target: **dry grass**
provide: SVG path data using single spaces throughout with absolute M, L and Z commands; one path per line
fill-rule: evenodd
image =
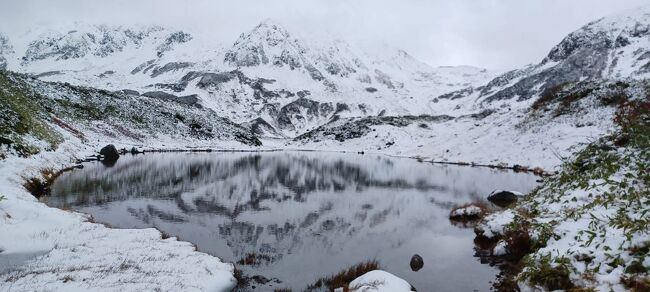
M 254 266 L 259 265 L 265 262 L 270 262 L 274 259 L 271 256 L 263 254 L 253 253 L 248 253 L 241 259 L 237 262 L 238 264 L 243 265 L 250 265 Z
M 32 195 L 38 199 L 42 197 L 50 194 L 50 187 L 54 180 L 60 176 L 65 170 L 57 171 L 51 168 L 45 168 L 40 171 L 40 176 L 29 178 L 23 177 L 23 185 Z
M 307 290 L 308 291 L 314 290 L 323 287 L 325 287 L 332 291 L 337 288 L 341 288 L 342 286 L 344 292 L 348 292 L 349 288 L 348 286 L 350 282 L 362 275 L 368 272 L 379 269 L 379 265 L 378 261 L 374 260 L 369 260 L 371 261 L 363 262 L 348 268 L 334 275 L 317 280 L 314 284 L 310 285 Z

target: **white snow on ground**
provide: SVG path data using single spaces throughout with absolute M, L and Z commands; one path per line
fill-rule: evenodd
M 350 282 L 349 286 L 350 292 L 412 292 L 411 285 L 404 280 L 382 270 L 374 270 L 363 275 Z
M 0 202 L 0 285 L 0 291 L 154 291 L 229 291 L 236 283 L 233 274 L 233 266 L 207 254 L 196 252 L 190 243 L 178 241 L 174 238 L 162 239 L 161 233 L 154 229 L 111 229 L 99 224 L 88 222 L 89 218 L 82 214 L 51 208 L 39 202 L 21 186 L 23 176 L 33 176 L 43 167 L 61 168 L 70 164 L 74 157 L 83 157 L 84 150 L 77 145 L 66 143 L 55 152 L 46 152 L 27 159 L 12 157 L 0 161 L 0 194 L 6 198 Z
M 520 104 L 521 108 L 497 109 L 497 112 L 481 120 L 459 118 L 445 122 L 415 123 L 405 127 L 396 127 L 388 125 L 371 126 L 374 131 L 362 137 L 339 142 L 333 139 L 325 139 L 318 141 L 293 142 L 288 146 L 309 149 L 323 149 L 353 151 L 363 151 L 367 153 L 382 153 L 400 156 L 418 156 L 425 160 L 474 163 L 495 165 L 502 164 L 510 165 L 515 164 L 552 170 L 562 163 L 562 157 L 567 157 L 594 139 L 607 133 L 612 127 L 613 108 L 605 107 L 594 107 L 574 115 L 562 116 L 548 120 L 530 118 L 528 108 Z
M 515 212 L 511 210 L 507 210 L 502 212 L 491 214 L 485 218 L 483 223 L 477 227 L 477 230 L 484 236 L 488 238 L 492 238 L 499 235 L 502 235 L 504 231 L 506 225 L 512 223 L 515 218 Z
M 512 232 L 528 231 L 536 248 L 525 261 L 525 267 L 518 277 L 521 291 L 538 291 L 536 275 L 542 274 L 551 269 L 557 269 L 556 273 L 563 274 L 575 285 L 600 291 L 627 291 L 632 281 L 647 283 L 650 279 L 646 271 L 650 268 L 650 256 L 646 253 L 650 242 L 650 233 L 647 214 L 649 213 L 647 168 L 650 158 L 647 147 L 648 132 L 640 132 L 636 142 L 630 142 L 629 146 L 615 146 L 614 142 L 626 133 L 600 139 L 574 158 L 576 160 L 563 166 L 562 172 L 519 203 L 516 208 L 488 216 L 476 230 L 478 234 L 492 238 Z M 508 250 L 507 242 L 501 239 L 493 250 L 493 255 L 504 255 Z M 639 123 L 644 127 L 648 124 Z

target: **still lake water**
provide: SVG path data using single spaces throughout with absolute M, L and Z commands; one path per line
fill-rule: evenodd
M 199 250 L 219 257 L 226 262 L 236 262 L 250 254 L 259 255 L 262 260 L 255 266 L 238 266 L 248 275 L 260 275 L 269 279 L 277 279 L 255 290 L 264 291 L 287 287 L 300 291 L 319 278 L 330 275 L 359 262 L 376 259 L 383 269 L 406 280 L 420 291 L 488 291 L 498 269 L 482 263 L 474 256 L 473 229 L 453 224 L 448 220 L 449 209 L 468 202 L 481 201 L 494 189 L 508 189 L 527 192 L 536 186 L 534 176 L 490 169 L 420 163 L 412 159 L 393 158 L 385 156 L 314 152 L 214 153 L 165 153 L 134 156 L 122 156 L 114 166 L 107 167 L 97 162 L 85 164 L 85 168 L 66 173 L 54 182 L 52 195 L 47 202 L 51 206 L 69 208 L 92 215 L 96 221 L 118 228 L 137 228 L 156 227 L 165 233 L 196 244 Z M 409 268 L 409 261 L 415 253 L 424 258 L 424 267 L 416 273 Z

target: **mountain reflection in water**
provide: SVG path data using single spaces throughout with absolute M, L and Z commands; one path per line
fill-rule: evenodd
M 234 262 L 254 253 L 260 260 L 253 266 L 239 267 L 247 273 L 281 281 L 266 283 L 267 287 L 290 287 L 298 291 L 317 279 L 364 260 L 377 259 L 384 269 L 408 281 L 421 291 L 488 291 L 497 269 L 479 263 L 479 259 L 474 257 L 472 230 L 453 226 L 447 219 L 450 209 L 457 205 L 483 199 L 491 191 L 498 188 L 528 191 L 535 186 L 535 176 L 482 168 L 444 166 L 384 156 L 310 152 L 269 152 L 265 153 L 169 153 L 121 157 L 112 168 L 96 163 L 87 164 L 85 168 L 62 175 L 53 186 L 53 195 L 47 200 L 49 205 L 77 210 L 91 215 L 98 221 L 120 228 L 138 228 L 155 227 L 166 233 L 196 244 L 199 250 L 218 256 L 225 261 Z M 424 267 L 416 273 L 409 268 L 409 260 L 415 252 L 424 258 Z

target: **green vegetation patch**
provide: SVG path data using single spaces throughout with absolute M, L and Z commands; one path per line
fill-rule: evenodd
M 519 269 L 518 275 L 511 275 L 517 282 L 550 290 L 593 289 L 612 288 L 611 284 L 599 282 L 595 275 L 606 275 L 616 271 L 622 274 L 617 285 L 629 289 L 647 289 L 650 282 L 647 264 L 650 260 L 648 253 L 650 230 L 650 93 L 646 87 L 645 98 L 632 99 L 619 96 L 614 98 L 617 108 L 614 121 L 618 128 L 616 132 L 596 140 L 574 156 L 573 160 L 565 163 L 560 173 L 546 182 L 513 208 L 517 213 L 514 221 L 505 227 L 502 238 L 507 241 L 509 252 L 527 251 L 518 263 Z
M 39 103 L 39 99 L 37 95 L 20 82 L 16 80 L 5 71 L 0 71 L 0 145 L 13 149 L 19 156 L 29 156 L 37 153 L 44 149 L 26 137 L 32 136 L 35 140 L 43 141 L 46 145 L 45 150 L 55 150 L 63 140 L 60 134 L 47 124 L 45 121 L 49 120 L 49 115 Z

